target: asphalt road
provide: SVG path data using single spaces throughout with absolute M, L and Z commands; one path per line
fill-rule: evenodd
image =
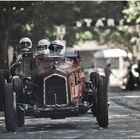
M 110 121 L 109 127 L 105 129 L 99 128 L 99 127 L 96 121 L 96 118 L 92 116 L 89 111 L 89 113 L 78 117 L 74 117 L 63 119 L 58 119 L 54 120 L 43 118 L 39 119 L 31 118 L 26 118 L 26 121 L 24 127 L 20 128 L 18 128 L 16 132 L 7 132 L 4 127 L 4 117 L 3 119 L 2 114 L 1 112 L 0 123 L 0 138 L 3 139 L 140 139 L 140 107 L 138 102 L 140 98 L 140 91 L 125 92 L 121 92 L 116 90 L 109 92 L 110 101 L 109 114 L 109 123 Z M 135 109 L 135 105 L 137 106 Z

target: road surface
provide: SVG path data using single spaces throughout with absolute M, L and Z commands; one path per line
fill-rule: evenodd
M 109 123 L 110 121 L 109 127 L 105 129 L 99 128 L 99 127 L 96 121 L 96 118 L 92 116 L 89 111 L 89 113 L 78 117 L 72 117 L 64 119 L 60 119 L 52 120 L 48 118 L 42 118 L 40 119 L 27 117 L 26 120 L 24 127 L 20 128 L 17 129 L 16 132 L 7 132 L 4 127 L 4 118 L 1 112 L 0 123 L 0 138 L 3 139 L 140 139 L 140 111 L 138 107 L 139 103 L 135 103 L 137 106 L 137 108 L 134 108 L 134 103 L 139 98 L 140 100 L 140 91 L 124 92 L 120 92 L 112 91 L 114 92 L 109 92 L 110 101 L 109 114 Z M 127 103 L 131 101 L 132 103 L 129 105 L 133 105 L 133 107 L 129 106 Z

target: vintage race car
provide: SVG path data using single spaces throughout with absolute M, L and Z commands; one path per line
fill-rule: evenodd
M 24 124 L 26 115 L 42 118 L 41 117 L 47 118 L 48 117 L 54 119 L 63 119 L 67 117 L 77 116 L 86 112 L 91 109 L 93 115 L 96 119 L 100 127 L 107 128 L 109 123 L 108 116 L 108 102 L 107 87 L 105 78 L 94 72 L 90 74 L 90 81 L 85 81 L 85 77 L 84 72 L 80 66 L 80 59 L 78 51 L 71 49 L 66 51 L 65 55 L 53 55 L 45 54 L 45 51 L 41 54 L 29 54 L 23 55 L 20 61 L 20 66 L 18 72 L 16 72 L 16 75 L 12 76 L 10 82 L 5 82 L 4 102 L 5 122 L 7 131 L 15 131 L 17 127 L 22 127 Z M 36 97 L 39 97 L 42 102 L 42 106 L 38 106 Z M 31 64 L 33 65 L 31 69 Z M 38 96 L 35 95 L 38 94 Z

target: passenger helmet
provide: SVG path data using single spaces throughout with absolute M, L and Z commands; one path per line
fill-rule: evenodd
M 46 39 L 41 39 L 38 43 L 37 49 L 38 51 L 41 50 L 47 49 L 50 44 L 50 42 Z
M 20 39 L 19 44 L 19 51 L 22 52 L 29 52 L 31 50 L 32 46 L 32 42 L 28 37 L 24 37 Z

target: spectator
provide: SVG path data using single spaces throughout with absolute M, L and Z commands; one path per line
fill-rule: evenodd
M 128 66 L 127 70 L 127 74 L 122 78 L 127 78 L 127 82 L 125 86 L 126 86 L 126 89 L 131 90 L 135 89 L 134 88 L 135 82 L 134 74 L 133 76 L 132 70 L 132 66 L 130 66 L 132 65 Z
M 104 70 L 105 74 L 105 76 L 107 83 L 107 87 L 109 87 L 109 82 L 110 84 L 109 79 L 110 81 L 110 76 L 111 74 L 115 76 L 113 77 L 117 77 L 112 73 L 111 66 L 111 65 L 112 64 L 108 63 L 105 68 Z

